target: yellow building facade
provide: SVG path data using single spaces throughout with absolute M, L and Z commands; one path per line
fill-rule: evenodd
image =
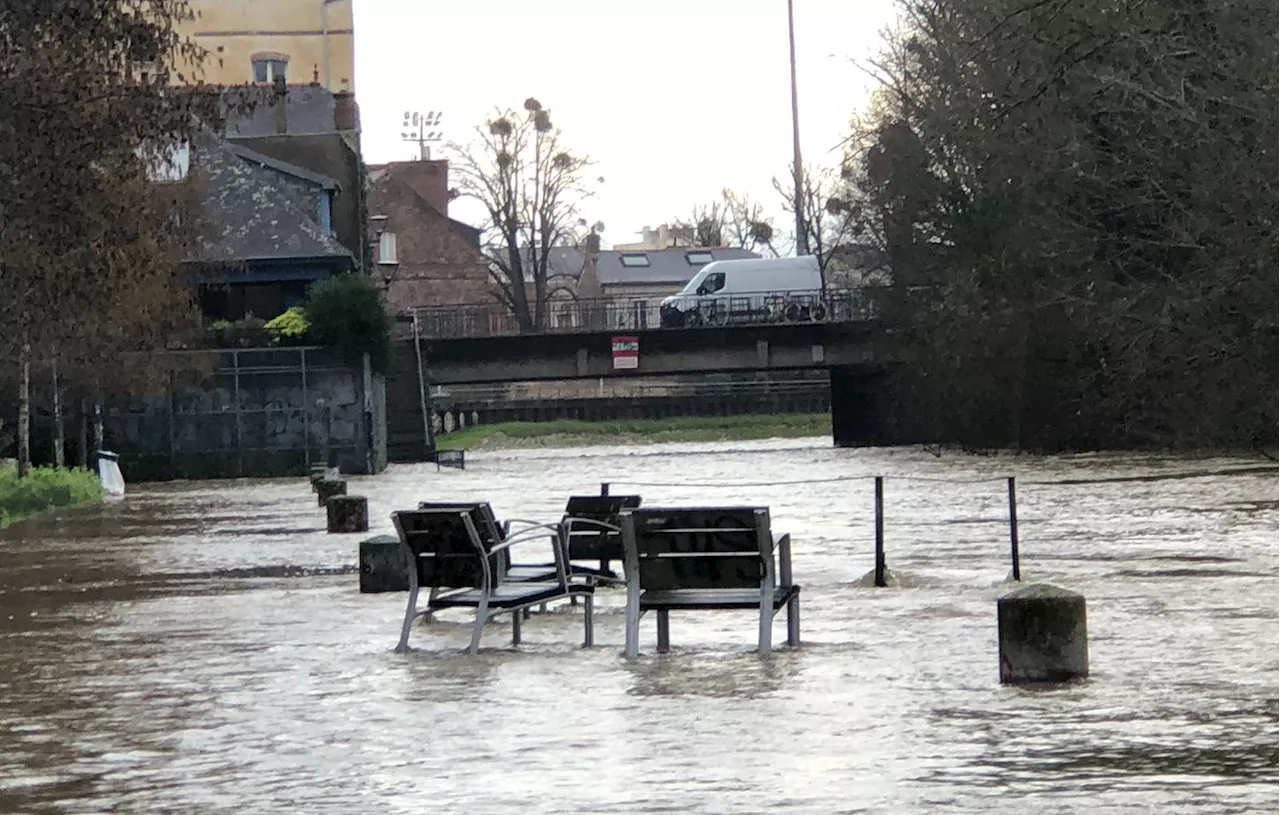
M 355 92 L 353 0 L 190 0 L 197 18 L 182 25 L 182 32 L 209 53 L 200 73 L 204 83 L 223 85 L 272 82 L 282 75 L 288 84 L 302 84 L 317 81 L 333 93 Z

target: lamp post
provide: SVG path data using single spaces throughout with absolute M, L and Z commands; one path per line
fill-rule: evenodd
M 419 149 L 419 160 L 426 160 L 430 158 L 430 150 L 428 143 L 441 141 L 443 137 L 442 131 L 429 129 L 438 127 L 442 116 L 442 112 L 432 111 L 422 114 L 416 111 L 406 111 L 404 115 L 402 140 L 407 142 L 416 143 Z
M 804 215 L 803 174 L 799 130 L 795 37 L 793 13 L 793 0 L 787 0 L 790 62 L 790 79 L 793 139 L 793 157 L 794 203 L 796 242 L 796 255 L 801 256 L 809 254 L 808 238 Z

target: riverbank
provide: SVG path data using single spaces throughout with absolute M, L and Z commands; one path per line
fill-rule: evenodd
M 535 447 L 570 447 L 600 444 L 653 444 L 667 442 L 737 441 L 770 438 L 799 438 L 831 435 L 830 415 L 826 413 L 810 414 L 779 414 L 602 421 L 560 420 L 544 422 L 517 422 L 480 425 L 441 435 L 437 438 L 437 448 L 441 450 L 509 449 Z
M 74 505 L 99 499 L 102 495 L 101 484 L 96 474 L 88 469 L 74 468 L 34 467 L 26 479 L 18 479 L 16 467 L 7 464 L 0 466 L 0 530 L 12 523 L 54 508 Z

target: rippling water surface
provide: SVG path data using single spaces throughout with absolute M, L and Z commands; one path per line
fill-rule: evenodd
M 379 812 L 383 813 L 864 812 L 1275 812 L 1277 807 L 1277 476 L 1255 462 L 1142 457 L 938 458 L 911 450 L 836 450 L 814 441 L 476 454 L 464 473 L 410 465 L 350 481 L 350 492 L 368 496 L 376 532 L 391 532 L 388 513 L 430 498 L 491 500 L 500 516 L 555 520 L 569 495 L 615 481 L 614 492 L 640 491 L 647 503 L 750 503 L 770 506 L 775 529 L 793 533 L 796 580 L 802 584 L 804 647 L 757 657 L 751 613 L 674 614 L 671 654 L 655 656 L 653 622 L 646 619 L 639 661 L 621 659 L 624 591 L 599 595 L 595 649 L 581 650 L 581 610 L 564 607 L 529 620 L 520 649 L 510 649 L 506 624 L 493 625 L 478 658 L 460 654 L 470 635 L 464 612 L 416 630 L 411 654 L 393 654 L 405 594 L 359 595 L 355 570 L 357 536 L 328 535 L 305 480 L 207 482 L 136 488 L 125 500 L 45 516 L 0 533 L 0 812 Z M 1087 595 L 1092 676 L 1085 682 L 1045 689 L 1008 689 L 997 684 L 995 599 L 1009 589 L 1004 475 L 1018 475 L 1024 579 L 1051 581 Z M 873 566 L 871 475 L 886 474 L 887 560 L 903 585 L 877 591 L 861 580 Z

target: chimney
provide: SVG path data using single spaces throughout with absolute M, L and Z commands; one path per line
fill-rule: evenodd
M 593 231 L 586 236 L 584 243 L 585 252 L 590 256 L 594 256 L 599 254 L 601 250 L 601 240 L 600 235 Z
M 436 210 L 447 217 L 448 211 L 448 203 L 452 196 L 448 187 L 448 162 L 444 160 L 420 160 L 405 162 L 393 162 L 386 166 L 388 172 L 408 184 Z

